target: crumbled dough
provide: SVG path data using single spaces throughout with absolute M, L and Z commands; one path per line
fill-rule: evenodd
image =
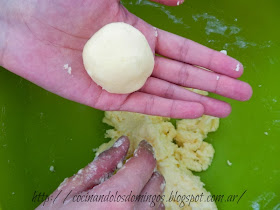
M 220 52 L 226 55 L 227 55 L 227 51 L 225 50 L 221 50 Z
M 227 162 L 227 163 L 230 167 L 232 165 L 232 161 L 231 163 L 228 159 Z
M 72 68 L 70 66 L 67 71 L 68 74 L 71 74 L 72 70 Z
M 219 119 L 214 117 L 204 115 L 200 118 L 196 119 L 189 119 L 177 120 L 176 127 L 166 118 L 126 112 L 105 112 L 105 116 L 103 122 L 115 128 L 107 130 L 105 136 L 113 140 L 100 146 L 96 154 L 97 155 L 111 146 L 120 136 L 125 135 L 129 137 L 130 141 L 130 147 L 128 153 L 128 159 L 132 156 L 140 141 L 144 139 L 151 143 L 155 150 L 155 154 L 157 161 L 157 170 L 165 176 L 166 183 L 165 194 L 167 199 L 172 191 L 182 195 L 187 195 L 189 194 L 198 195 L 202 193 L 206 196 L 211 195 L 202 187 L 204 186 L 199 177 L 192 174 L 191 170 L 199 172 L 207 169 L 211 163 L 214 154 L 214 150 L 211 144 L 203 141 L 207 136 L 208 132 L 216 131 L 219 125 Z M 182 208 L 180 208 L 178 202 L 165 202 L 166 209 L 170 209 L 174 210 L 178 209 L 217 209 L 215 203 L 207 202 L 191 202 L 190 206 L 186 205 Z M 207 92 L 195 91 L 199 93 L 207 94 Z
M 238 63 L 235 70 L 236 71 L 238 72 L 240 69 L 240 64 Z
M 67 73 L 70 74 L 71 74 L 72 70 L 72 68 L 68 65 L 70 64 L 64 64 L 63 67 L 66 71 L 67 69 Z
M 204 91 L 196 89 L 190 88 L 186 88 L 186 89 L 198 94 L 206 96 L 208 95 L 208 92 L 206 91 Z M 206 70 L 208 70 L 207 68 Z
M 50 166 L 49 170 L 52 172 L 56 171 L 54 170 L 54 166 Z
M 154 33 L 155 37 L 158 37 L 158 32 L 156 27 L 153 27 L 155 32 Z
M 202 141 L 207 137 L 207 132 L 212 132 L 217 130 L 219 123 L 218 118 L 216 118 L 204 115 L 200 118 L 196 119 L 185 119 L 177 121 L 177 134 L 175 138 L 176 143 L 181 147 L 176 147 L 175 155 L 179 158 L 180 156 L 181 161 L 181 165 L 183 165 L 187 168 L 194 171 L 199 171 L 206 170 L 211 163 L 213 158 L 214 150 L 211 144 Z

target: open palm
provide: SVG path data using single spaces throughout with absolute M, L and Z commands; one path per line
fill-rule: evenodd
M 6 3 L 1 2 L 5 7 L 4 17 L 2 21 L 5 31 L 5 43 L 0 61 L 3 66 L 13 72 L 50 91 L 65 98 L 102 110 L 121 110 L 177 118 L 195 118 L 205 114 L 221 117 L 227 116 L 231 110 L 230 105 L 224 102 L 194 93 L 181 87 L 182 86 L 200 89 L 212 92 L 241 101 L 248 100 L 252 94 L 251 87 L 246 83 L 236 80 L 243 72 L 243 66 L 233 58 L 171 33 L 155 28 L 129 12 L 116 0 L 85 0 L 81 1 L 71 0 L 42 1 L 36 0 L 17 1 L 13 0 Z M 134 93 L 122 95 L 108 93 L 92 81 L 83 67 L 82 54 L 83 46 L 90 37 L 103 26 L 112 22 L 124 22 L 130 24 L 138 29 L 145 35 L 153 52 L 164 56 L 155 56 L 155 67 L 152 75 L 147 81 L 142 89 Z M 177 0 L 154 0 L 159 2 L 173 6 L 177 5 Z M 207 71 L 196 66 L 204 67 L 212 71 Z

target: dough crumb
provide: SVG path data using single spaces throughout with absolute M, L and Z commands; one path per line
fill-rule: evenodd
M 154 33 L 155 37 L 158 37 L 158 32 L 156 27 L 153 27 L 155 31 L 155 35 Z
M 225 50 L 221 50 L 220 52 L 226 55 L 227 55 L 227 51 Z
M 230 166 L 233 164 L 228 160 L 227 159 L 227 164 Z
M 268 135 L 268 132 L 264 132 L 265 135 Z
M 179 6 L 180 2 L 181 1 L 177 1 L 177 6 Z
M 12 192 L 12 195 L 16 194 L 14 193 L 16 192 Z
M 71 74 L 72 70 L 72 68 L 68 65 L 70 64 L 64 64 L 63 67 L 66 71 L 67 69 L 68 74 Z
M 258 84 L 258 87 L 262 87 L 261 83 L 259 86 Z
M 220 78 L 220 76 L 217 76 L 216 80 L 219 80 Z
M 234 20 L 236 23 L 238 19 L 236 18 Z
M 63 68 L 64 66 L 64 69 L 68 69 L 68 64 L 64 64 Z
M 240 69 L 240 64 L 238 63 L 235 70 L 236 71 L 238 72 Z
M 117 168 L 120 169 L 123 165 L 122 161 L 121 161 L 117 164 Z
M 55 166 L 50 166 L 49 170 L 52 172 L 55 172 L 54 167 Z

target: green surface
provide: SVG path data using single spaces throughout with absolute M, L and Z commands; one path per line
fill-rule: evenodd
M 264 2 L 233 0 L 229 1 L 215 0 L 187 0 L 185 4 L 179 7 L 169 8 L 145 1 L 125 1 L 125 5 L 129 10 L 155 26 L 187 37 L 217 50 L 228 49 L 228 54 L 240 60 L 245 65 L 245 72 L 241 79 L 247 81 L 252 85 L 254 92 L 252 100 L 244 103 L 229 100 L 233 108 L 232 114 L 227 118 L 222 120 L 218 131 L 209 135 L 207 141 L 212 143 L 216 151 L 212 165 L 206 172 L 197 173 L 206 184 L 205 188 L 213 194 L 235 194 L 240 195 L 247 190 L 239 204 L 226 202 L 217 202 L 218 209 L 280 209 L 280 140 L 280 97 L 279 74 L 280 64 L 280 31 L 279 27 L 280 12 L 280 1 L 270 0 Z M 94 155 L 92 149 L 98 147 L 104 140 L 104 133 L 107 127 L 101 123 L 103 112 L 66 100 L 44 90 L 1 68 L 0 73 L 0 162 L 1 168 L 0 181 L 0 209 L 31 209 L 39 204 L 31 202 L 34 190 L 51 193 L 65 177 L 70 176 L 93 159 Z M 226 164 L 227 159 L 233 163 L 231 167 Z M 54 166 L 55 172 L 49 170 L 50 166 Z

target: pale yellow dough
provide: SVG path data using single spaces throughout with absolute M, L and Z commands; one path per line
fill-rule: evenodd
M 103 27 L 92 36 L 85 45 L 83 51 L 83 60 L 84 66 L 87 72 L 92 79 L 105 90 L 111 93 L 126 94 L 139 90 L 143 86 L 147 79 L 152 73 L 154 65 L 154 55 L 144 35 L 137 29 L 130 25 L 122 22 L 117 22 L 108 24 Z
M 97 155 L 111 146 L 120 135 L 125 135 L 129 137 L 131 143 L 128 153 L 128 157 L 132 156 L 139 142 L 144 139 L 151 143 L 155 150 L 155 154 L 157 161 L 157 169 L 164 175 L 166 182 L 165 194 L 167 199 L 172 192 L 178 191 L 179 194 L 184 195 L 192 194 L 199 195 L 202 193 L 206 196 L 211 194 L 204 189 L 204 185 L 198 176 L 193 175 L 191 171 L 198 171 L 206 170 L 211 163 L 214 154 L 214 150 L 211 144 L 203 141 L 207 136 L 208 132 L 216 131 L 219 125 L 219 119 L 214 117 L 204 115 L 200 118 L 196 119 L 185 119 L 177 121 L 177 128 L 166 118 L 126 112 L 105 112 L 105 116 L 103 122 L 112 126 L 115 128 L 107 130 L 105 136 L 111 138 L 111 141 L 100 146 L 97 152 Z M 215 203 L 207 202 L 194 202 L 187 204 L 181 209 L 178 202 L 165 202 L 166 210 L 189 209 L 217 209 Z M 198 92 L 206 95 L 206 92 Z

